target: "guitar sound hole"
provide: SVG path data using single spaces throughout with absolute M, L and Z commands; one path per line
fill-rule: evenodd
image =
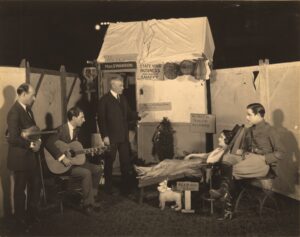
M 76 155 L 75 151 L 71 150 L 70 151 L 71 157 L 75 157 Z

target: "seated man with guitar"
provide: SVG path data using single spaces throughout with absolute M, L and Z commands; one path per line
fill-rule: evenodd
M 55 174 L 66 174 L 72 177 L 79 177 L 82 179 L 83 199 L 83 209 L 85 213 L 89 215 L 99 207 L 95 202 L 95 198 L 97 194 L 99 181 L 102 171 L 99 166 L 86 162 L 85 154 L 90 153 L 101 153 L 100 148 L 95 148 L 83 149 L 81 143 L 78 142 L 78 137 L 79 129 L 85 121 L 84 115 L 81 109 L 77 107 L 72 107 L 67 113 L 68 122 L 59 127 L 57 134 L 51 136 L 46 142 L 45 157 L 47 165 L 50 171 Z

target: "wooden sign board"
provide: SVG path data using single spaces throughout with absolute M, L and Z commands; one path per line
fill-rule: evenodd
M 145 80 L 163 80 L 163 65 L 161 64 L 140 64 L 139 71 L 139 77 L 137 77 L 138 79 Z
M 165 111 L 170 110 L 172 109 L 171 102 L 162 102 L 160 103 L 147 103 L 139 104 L 139 110 L 144 111 Z
M 185 181 L 183 182 L 179 181 L 181 182 L 177 182 L 177 190 L 182 191 L 198 191 L 199 189 L 199 183 L 197 182 L 189 182 Z
M 199 114 L 191 113 L 190 116 L 190 131 L 193 132 L 211 133 L 215 133 L 216 131 L 216 116 L 211 114 Z

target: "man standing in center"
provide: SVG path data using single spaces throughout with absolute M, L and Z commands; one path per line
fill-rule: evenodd
M 105 181 L 105 192 L 112 194 L 112 173 L 115 158 L 118 150 L 121 169 L 122 179 L 121 190 L 122 194 L 129 194 L 132 188 L 133 168 L 130 155 L 130 150 L 128 125 L 129 121 L 140 120 L 140 118 L 146 116 L 146 114 L 144 114 L 139 117 L 137 112 L 133 112 L 130 108 L 125 96 L 123 95 L 124 85 L 122 76 L 118 75 L 110 80 L 111 90 L 102 97 L 99 102 L 98 113 L 100 132 L 105 145 L 110 145 L 110 154 L 105 159 L 104 171 Z

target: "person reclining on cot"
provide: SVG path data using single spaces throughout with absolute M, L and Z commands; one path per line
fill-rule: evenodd
M 162 161 L 156 165 L 151 167 L 134 166 L 137 173 L 139 179 L 148 179 L 161 176 L 166 176 L 171 175 L 173 176 L 182 174 L 186 176 L 193 177 L 202 177 L 203 173 L 203 167 L 206 167 L 208 164 L 212 164 L 217 162 L 229 151 L 228 146 L 234 137 L 237 132 L 236 126 L 233 130 L 223 130 L 220 134 L 218 141 L 218 147 L 209 153 L 193 153 L 186 156 L 182 160 L 176 159 L 166 159 Z

